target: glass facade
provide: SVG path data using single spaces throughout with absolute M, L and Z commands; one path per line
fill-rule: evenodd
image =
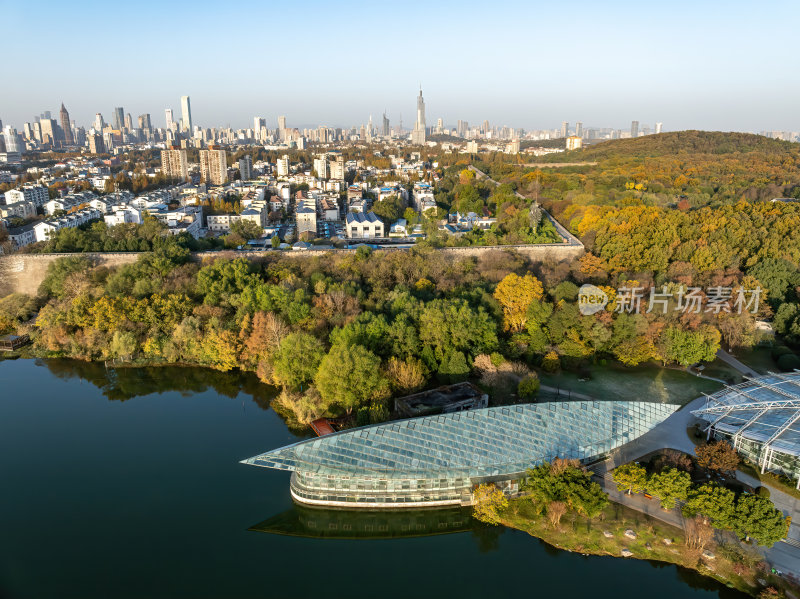
M 706 406 L 692 413 L 708 422 L 709 434 L 729 441 L 743 455 L 760 466 L 763 471 L 772 470 L 800 480 L 800 371 L 789 374 L 769 374 L 723 390 L 707 397 Z
M 403 420 L 349 430 L 297 443 L 244 460 L 247 464 L 292 471 L 291 492 L 297 500 L 305 503 L 359 507 L 391 507 L 469 503 L 473 486 L 486 481 L 497 482 L 512 494 L 518 487 L 517 479 L 528 468 L 557 457 L 587 461 L 641 436 L 673 413 L 679 406 L 659 403 L 611 401 L 607 402 L 576 401 L 530 404 L 489 408 Z

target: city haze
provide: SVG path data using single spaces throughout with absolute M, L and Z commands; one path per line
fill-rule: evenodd
M 195 122 L 203 126 L 247 127 L 254 115 L 264 115 L 270 128 L 283 113 L 291 126 L 347 126 L 379 119 L 384 109 L 394 123 L 413 127 L 415 91 L 421 83 L 426 97 L 429 123 L 441 117 L 447 127 L 459 120 L 484 121 L 529 129 L 555 127 L 563 120 L 584 122 L 587 126 L 626 128 L 634 118 L 644 123 L 665 122 L 665 129 L 798 130 L 800 83 L 793 75 L 800 65 L 791 34 L 781 35 L 781 25 L 799 21 L 800 5 L 779 1 L 762 3 L 672 2 L 669 11 L 632 2 L 573 3 L 567 8 L 539 2 L 404 4 L 401 9 L 363 2 L 282 4 L 240 3 L 233 12 L 228 5 L 207 2 L 143 3 L 134 10 L 125 5 L 4 3 L 1 11 L 8 47 L 20 49 L 22 59 L 6 63 L 0 119 L 19 128 L 42 110 L 57 111 L 62 100 L 78 124 L 88 125 L 99 111 L 109 120 L 116 105 L 133 114 L 151 113 L 154 126 L 164 126 L 164 108 L 179 112 L 179 96 L 191 95 Z

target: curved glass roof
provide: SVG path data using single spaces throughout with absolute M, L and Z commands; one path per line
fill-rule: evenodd
M 731 386 L 707 397 L 706 406 L 692 412 L 710 423 L 716 430 L 769 446 L 781 452 L 800 456 L 800 371 L 786 374 L 771 374 L 749 380 L 736 386 Z
M 528 404 L 472 410 L 397 421 L 350 430 L 300 442 L 247 459 L 243 463 L 278 469 L 337 475 L 388 478 L 482 477 L 521 472 L 539 463 L 556 458 L 587 459 L 611 450 L 646 433 L 673 413 L 680 406 L 660 403 L 613 401 L 574 401 Z

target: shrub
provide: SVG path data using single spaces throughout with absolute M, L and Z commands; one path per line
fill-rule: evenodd
M 771 357 L 775 360 L 786 354 L 790 354 L 792 353 L 791 349 L 786 346 L 775 346 L 771 351 Z
M 770 489 L 764 486 L 759 486 L 756 490 L 756 494 L 761 497 L 769 499 L 770 497 Z
M 777 367 L 784 371 L 790 371 L 796 369 L 800 369 L 800 357 L 795 354 L 791 353 L 787 353 L 780 356 L 776 361 Z
M 517 392 L 520 397 L 527 398 L 535 397 L 538 393 L 540 386 L 540 381 L 535 375 L 533 376 L 527 376 L 520 381 L 518 385 Z

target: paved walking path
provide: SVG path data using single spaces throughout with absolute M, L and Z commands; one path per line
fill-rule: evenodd
M 628 496 L 616 490 L 616 486 L 611 478 L 610 471 L 617 466 L 636 460 L 652 452 L 667 448 L 676 449 L 693 456 L 695 447 L 686 430 L 697 420 L 690 412 L 702 407 L 706 397 L 699 397 L 680 409 L 651 431 L 611 453 L 610 459 L 598 464 L 593 467 L 598 476 L 599 482 L 611 499 L 670 524 L 683 528 L 683 518 L 678 509 L 667 513 L 661 509 L 658 501 L 645 499 L 642 495 Z M 779 542 L 770 548 L 758 547 L 760 551 L 771 565 L 780 571 L 800 577 L 800 500 L 772 486 L 765 484 L 742 472 L 736 472 L 736 478 L 751 487 L 766 486 L 770 489 L 771 499 L 777 508 L 787 516 L 792 516 L 792 524 L 787 535 L 787 542 Z
M 721 348 L 716 352 L 716 357 L 725 362 L 743 374 L 750 377 L 757 377 L 762 375 L 743 363 Z

